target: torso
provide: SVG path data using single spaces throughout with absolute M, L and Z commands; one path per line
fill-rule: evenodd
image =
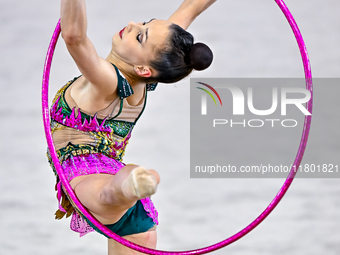
M 147 95 L 146 88 L 144 88 L 144 93 L 139 105 L 131 106 L 127 100 L 132 93 L 130 85 L 126 84 L 122 86 L 121 80 L 118 90 L 123 92 L 118 94 L 114 100 L 101 105 L 97 108 L 89 108 L 85 109 L 79 106 L 77 101 L 72 97 L 74 86 L 80 77 L 71 81 L 58 92 L 51 109 L 52 125 L 52 134 L 55 146 L 61 160 L 65 160 L 69 155 L 75 151 L 79 154 L 78 151 L 80 149 L 94 153 L 98 152 L 103 153 L 109 157 L 121 160 L 124 153 L 125 147 L 134 126 L 144 109 Z M 80 121 L 78 116 L 81 111 L 81 117 Z M 93 122 L 94 118 L 98 120 Z M 73 116 L 71 112 L 75 112 Z
M 106 98 L 103 96 L 99 98 L 88 92 L 94 88 L 82 75 L 70 81 L 62 88 L 58 92 L 53 102 L 51 110 L 51 127 L 54 144 L 61 162 L 67 159 L 70 155 L 74 156 L 91 153 L 100 153 L 114 159 L 121 161 L 124 154 L 125 147 L 131 135 L 131 131 L 144 110 L 147 96 L 147 91 L 153 91 L 157 85 L 155 84 L 149 84 L 132 88 L 118 68 L 113 65 L 116 70 L 117 78 L 117 88 L 114 94 Z
M 84 77 L 80 76 L 67 83 L 64 87 L 59 90 L 53 102 L 51 109 L 51 128 L 53 140 L 58 157 L 65 175 L 73 189 L 81 182 L 86 179 L 91 179 L 90 175 L 99 178 L 106 174 L 114 175 L 124 165 L 121 161 L 133 128 L 144 109 L 147 95 L 147 91 L 154 90 L 148 85 L 134 87 L 133 92 L 131 87 L 123 77 L 119 76 L 117 90 L 112 97 L 104 98 L 98 100 L 90 94 L 88 88 L 93 88 Z M 91 167 L 87 164 L 92 162 L 104 164 L 99 166 Z M 153 209 L 146 209 L 155 216 L 151 216 L 157 218 L 157 213 Z M 52 167 L 56 173 L 52 160 L 48 152 L 48 157 Z M 79 161 L 79 165 L 74 163 L 75 158 Z M 145 202 L 148 208 L 151 202 Z

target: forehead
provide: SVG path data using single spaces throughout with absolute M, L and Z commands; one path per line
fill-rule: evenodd
M 157 41 L 160 43 L 160 42 L 164 42 L 164 40 L 168 37 L 169 33 L 169 28 L 172 23 L 168 21 L 162 20 L 152 20 L 151 22 L 147 24 L 148 34 L 149 39 L 153 41 L 157 44 L 156 40 Z
M 146 23 L 149 25 L 162 27 L 169 27 L 172 23 L 166 20 L 154 19 L 152 19 L 148 22 Z

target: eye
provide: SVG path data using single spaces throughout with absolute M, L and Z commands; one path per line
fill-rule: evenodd
M 136 38 L 139 43 L 143 42 L 142 41 L 141 37 L 142 33 L 140 32 L 139 32 Z

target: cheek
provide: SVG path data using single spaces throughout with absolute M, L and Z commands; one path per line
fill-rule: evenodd
M 138 58 L 139 54 L 139 52 L 135 49 L 137 48 L 130 46 L 132 45 L 127 44 L 123 44 L 116 48 L 116 52 L 125 60 L 128 62 L 134 61 Z
M 150 49 L 146 48 L 143 48 L 139 45 L 129 38 L 128 40 L 119 42 L 115 45 L 114 50 L 122 59 L 124 61 L 130 64 L 139 64 L 137 65 L 148 63 L 148 59 L 150 58 Z

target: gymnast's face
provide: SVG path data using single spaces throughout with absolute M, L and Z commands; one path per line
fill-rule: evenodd
M 164 20 L 157 20 L 153 19 L 148 22 L 140 23 L 129 22 L 127 26 L 113 36 L 112 43 L 112 53 L 122 61 L 134 67 L 136 72 L 140 75 L 147 77 L 153 74 L 144 73 L 143 67 L 147 67 L 151 69 L 149 65 L 150 61 L 155 59 L 156 57 L 157 50 L 165 46 L 169 33 L 169 28 L 172 23 Z

